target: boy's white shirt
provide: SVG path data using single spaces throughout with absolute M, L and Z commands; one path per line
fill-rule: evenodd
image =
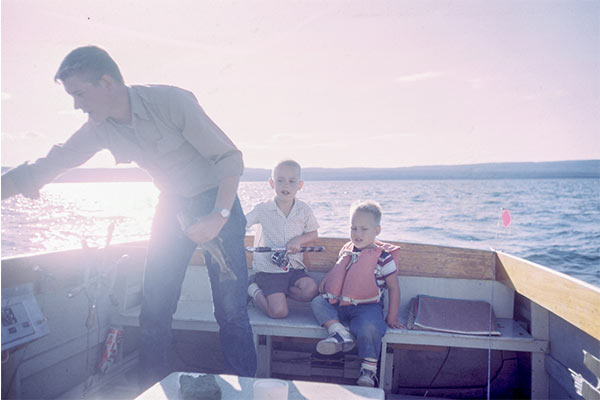
M 254 247 L 276 247 L 285 248 L 288 241 L 295 237 L 305 233 L 318 230 L 319 225 L 310 207 L 304 202 L 296 198 L 287 218 L 277 205 L 274 199 L 268 200 L 257 204 L 246 216 L 248 228 L 258 223 L 258 225 L 254 240 Z M 253 253 L 253 268 L 258 272 L 281 273 L 286 272 L 271 261 L 271 253 Z M 303 253 L 290 254 L 290 259 L 291 267 L 297 269 L 304 269 L 303 257 Z

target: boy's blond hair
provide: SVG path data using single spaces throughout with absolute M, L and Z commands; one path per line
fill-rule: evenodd
M 272 178 L 275 178 L 275 173 L 276 169 L 282 166 L 288 166 L 286 167 L 296 168 L 298 173 L 298 178 L 301 178 L 301 167 L 299 163 L 294 160 L 289 159 L 281 161 L 273 168 L 272 173 Z
M 373 216 L 377 226 L 380 226 L 382 215 L 383 213 L 381 207 L 378 203 L 374 201 L 369 200 L 367 201 L 359 201 L 354 203 L 351 207 L 350 214 L 350 219 L 358 212 L 365 212 L 370 214 Z

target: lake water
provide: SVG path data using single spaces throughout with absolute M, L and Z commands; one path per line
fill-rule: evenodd
M 465 180 L 413 181 L 409 180 L 375 181 L 308 181 L 298 196 L 310 204 L 321 226 L 320 236 L 348 237 L 348 211 L 352 202 L 361 199 L 378 200 L 384 211 L 380 239 L 484 249 L 494 248 L 533 261 L 600 287 L 600 179 L 559 179 L 555 180 Z M 116 225 L 113 241 L 120 242 L 143 240 L 148 238 L 154 208 L 159 192 L 150 182 L 129 183 L 52 183 L 43 188 L 40 200 L 30 200 L 20 196 L 2 202 L 2 257 L 46 251 L 80 247 L 83 238 L 92 246 L 103 246 L 108 225 L 113 221 Z M 266 182 L 241 182 L 239 192 L 242 205 L 247 213 L 256 202 L 272 197 L 272 191 Z M 502 209 L 508 209 L 513 221 L 506 228 L 501 220 Z

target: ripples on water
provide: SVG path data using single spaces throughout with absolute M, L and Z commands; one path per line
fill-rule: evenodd
M 485 249 L 494 248 L 522 257 L 600 286 L 600 180 L 457 180 L 433 181 L 307 181 L 298 196 L 310 204 L 321 226 L 319 232 L 321 236 L 348 237 L 348 213 L 351 203 L 359 199 L 377 199 L 384 211 L 381 239 Z M 159 191 L 150 182 L 129 183 L 67 183 L 47 185 L 42 191 L 40 200 L 29 200 L 19 196 L 2 202 L 2 256 L 80 247 L 83 238 L 92 246 L 102 246 L 110 223 L 115 222 L 114 242 L 147 240 Z M 272 197 L 272 191 L 266 182 L 241 182 L 239 193 L 243 208 L 247 213 L 256 202 Z M 501 224 L 500 215 L 503 208 L 509 209 L 513 220 L 507 229 Z

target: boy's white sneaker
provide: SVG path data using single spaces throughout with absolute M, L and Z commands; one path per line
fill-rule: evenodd
M 329 337 L 318 342 L 316 349 L 318 353 L 325 355 L 330 355 L 335 354 L 341 351 L 347 352 L 353 349 L 355 344 L 354 340 L 350 332 L 346 331 L 339 331 L 331 333 Z
M 360 375 L 356 383 L 360 386 L 373 387 L 377 386 L 377 379 L 376 372 L 373 371 L 368 369 L 362 368 L 361 367 L 360 374 Z

